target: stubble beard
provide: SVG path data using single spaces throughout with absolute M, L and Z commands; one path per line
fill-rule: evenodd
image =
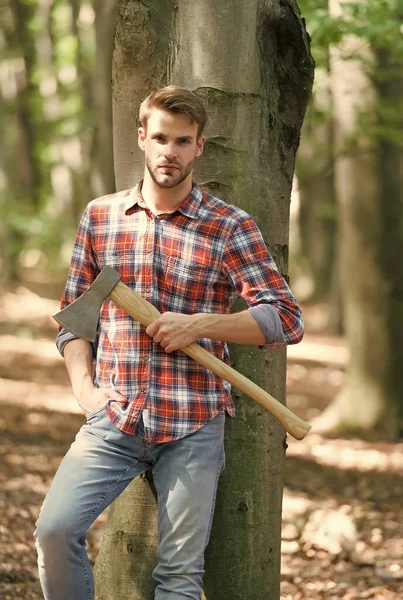
M 182 168 L 176 163 L 172 163 L 177 167 L 179 172 L 175 175 L 171 173 L 161 173 L 158 167 L 153 167 L 148 159 L 146 161 L 146 166 L 151 178 L 157 186 L 163 189 L 170 189 L 175 187 L 182 183 L 188 176 L 191 172 L 194 164 L 194 160 L 189 163 Z

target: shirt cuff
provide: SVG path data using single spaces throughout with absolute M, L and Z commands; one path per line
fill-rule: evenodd
M 285 345 L 285 341 L 281 321 L 277 311 L 271 304 L 261 304 L 250 308 L 249 311 L 257 322 L 265 337 L 265 344 L 258 347 L 262 348 L 266 348 L 276 344 L 276 348 Z
M 75 339 L 79 339 L 80 337 L 68 331 L 64 328 L 61 328 L 56 338 L 56 345 L 58 350 L 62 357 L 64 357 L 64 350 L 66 345 L 71 341 Z M 91 343 L 93 350 L 93 357 L 96 357 L 98 342 L 98 335 L 95 342 Z

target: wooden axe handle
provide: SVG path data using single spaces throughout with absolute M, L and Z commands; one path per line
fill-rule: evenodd
M 312 426 L 298 417 L 273 397 L 257 385 L 199 345 L 195 342 L 180 349 L 182 351 L 256 401 L 271 413 L 295 439 L 299 440 L 303 439 Z M 151 304 L 123 283 L 119 281 L 108 297 L 143 325 L 147 327 L 161 316 L 160 312 Z

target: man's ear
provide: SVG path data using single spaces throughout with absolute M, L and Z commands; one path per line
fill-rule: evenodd
M 145 131 L 143 127 L 139 127 L 138 132 L 138 144 L 141 150 L 144 151 L 145 149 L 145 141 L 146 135 Z
M 204 145 L 206 141 L 206 137 L 202 136 L 197 140 L 196 151 L 196 157 L 198 157 L 203 153 Z

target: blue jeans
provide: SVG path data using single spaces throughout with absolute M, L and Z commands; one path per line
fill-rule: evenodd
M 144 437 L 128 435 L 122 432 L 111 422 L 105 410 L 101 409 L 89 416 L 60 465 L 43 504 L 36 526 L 35 536 L 38 553 L 39 574 L 45 600 L 92 600 L 94 596 L 93 576 L 85 548 L 87 530 L 104 509 L 112 503 L 134 478 L 147 470 L 152 469 L 155 485 L 158 495 L 158 517 L 159 537 L 157 565 L 153 573 L 156 584 L 155 600 L 200 600 L 204 570 L 204 552 L 209 539 L 219 477 L 224 467 L 224 449 L 223 445 L 225 414 L 221 413 L 196 432 L 177 441 L 159 444 L 145 442 Z

